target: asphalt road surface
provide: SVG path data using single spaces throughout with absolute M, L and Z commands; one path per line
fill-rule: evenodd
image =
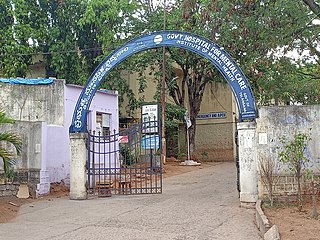
M 154 195 L 117 196 L 79 201 L 64 199 L 54 199 L 50 201 L 38 201 L 21 207 L 18 217 L 10 223 L 0 224 L 0 239 L 7 240 L 28 240 L 49 239 L 60 240 L 74 239 L 78 240 L 87 239 L 111 239 L 120 240 L 124 239 L 137 240 L 151 239 L 160 240 L 183 240 L 187 239 L 194 240 L 209 240 L 213 239 L 224 240 L 256 240 L 261 239 L 254 223 L 254 210 L 241 208 L 236 187 L 236 172 L 235 163 L 226 163 L 212 164 L 212 166 L 164 179 L 164 187 L 163 194 Z

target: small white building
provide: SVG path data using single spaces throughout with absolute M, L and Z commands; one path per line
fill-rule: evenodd
M 75 105 L 82 90 L 80 86 L 65 84 L 65 80 L 58 80 L 54 79 L 52 83 L 48 84 L 41 84 L 29 85 L 27 79 L 24 80 L 18 79 L 25 84 L 14 84 L 0 81 L 0 97 L 2 101 L 0 104 L 0 108 L 4 109 L 7 115 L 16 120 L 14 125 L 1 126 L 2 130 L 11 130 L 19 134 L 22 138 L 23 144 L 22 153 L 16 160 L 15 168 L 16 176 L 16 180 L 20 182 L 27 182 L 30 187 L 34 187 L 38 195 L 47 194 L 50 190 L 50 183 L 59 182 L 63 182 L 68 185 L 69 184 L 70 162 L 70 153 L 69 128 L 72 118 Z M 87 124 L 88 130 L 96 130 L 108 134 L 113 131 L 118 132 L 119 121 L 118 100 L 118 95 L 116 91 L 101 90 L 96 92 L 89 110 Z

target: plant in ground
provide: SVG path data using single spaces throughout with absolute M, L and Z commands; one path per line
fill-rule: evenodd
M 303 170 L 305 169 L 306 165 L 311 160 L 305 156 L 305 151 L 307 144 L 311 139 L 310 134 L 301 133 L 301 132 L 294 133 L 293 140 L 289 141 L 286 137 L 282 137 L 280 140 L 283 149 L 279 153 L 279 158 L 280 162 L 288 165 L 289 170 L 293 172 L 295 178 L 296 178 L 298 186 L 298 208 L 300 212 L 302 209 L 303 203 L 303 199 L 301 193 L 301 178 L 303 175 Z
M 9 144 L 13 146 L 17 153 L 18 154 L 20 154 L 21 150 L 22 142 L 20 137 L 14 133 L 10 131 L 6 131 L 4 132 L 0 132 L 0 158 L 2 158 L 5 176 L 8 178 L 12 177 L 13 171 L 12 166 L 14 154 L 10 149 L 10 148 L 4 145 L 9 143 Z M 0 110 L 0 124 L 13 124 L 14 120 L 6 116 L 5 112 Z
M 125 166 L 129 166 L 133 164 L 133 160 L 134 158 L 132 154 L 129 146 L 127 145 L 120 145 L 120 153 L 123 158 L 123 163 Z
M 270 202 L 270 206 L 272 207 L 274 202 L 274 197 L 273 190 L 275 185 L 278 181 L 279 179 L 279 175 L 277 174 L 279 170 L 279 166 L 278 166 L 277 162 L 269 157 L 262 155 L 259 160 L 259 165 L 258 165 L 262 183 L 263 183 L 266 188 L 268 193 L 268 197 Z
M 201 153 L 202 159 L 208 159 L 208 155 L 209 155 L 207 151 L 204 151 Z
M 141 155 L 139 146 L 131 147 L 127 144 L 122 144 L 120 145 L 120 149 L 119 151 L 121 155 L 123 158 L 123 164 L 126 166 L 131 166 L 134 164 L 139 162 L 140 161 L 140 157 Z

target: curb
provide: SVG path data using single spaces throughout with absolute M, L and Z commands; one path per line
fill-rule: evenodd
M 262 237 L 263 235 L 264 239 L 265 240 L 280 240 L 280 237 L 278 228 L 275 224 L 271 227 L 268 219 L 265 215 L 261 207 L 262 201 L 260 200 L 259 199 L 256 203 L 255 207 L 256 209 L 256 223 Z

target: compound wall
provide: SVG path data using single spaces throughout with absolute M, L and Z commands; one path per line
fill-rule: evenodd
M 256 135 L 257 166 L 259 167 L 259 161 L 263 159 L 269 159 L 274 161 L 279 164 L 275 171 L 280 177 L 275 188 L 275 194 L 284 195 L 291 195 L 296 193 L 297 189 L 297 183 L 293 176 L 292 172 L 288 171 L 288 166 L 279 163 L 279 153 L 282 149 L 283 145 L 279 140 L 284 137 L 291 141 L 295 133 L 299 132 L 303 133 L 310 134 L 311 140 L 308 144 L 305 150 L 305 156 L 309 158 L 310 162 L 305 167 L 313 170 L 318 175 L 320 168 L 320 147 L 319 143 L 320 129 L 320 105 L 306 105 L 304 106 L 289 106 L 267 107 L 260 108 L 259 112 L 260 116 L 257 120 Z M 259 177 L 259 192 L 260 196 L 266 193 L 266 189 L 264 188 Z M 308 180 L 303 177 L 303 190 L 308 190 Z

